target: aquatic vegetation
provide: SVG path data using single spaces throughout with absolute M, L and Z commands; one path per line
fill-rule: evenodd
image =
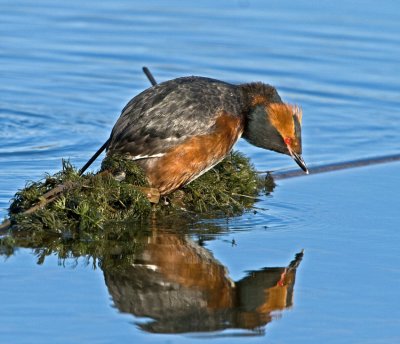
M 121 220 L 132 217 L 137 218 L 143 218 L 151 212 L 151 205 L 147 198 L 136 186 L 145 185 L 146 181 L 142 172 L 137 166 L 126 162 L 127 180 L 121 183 L 113 177 L 112 173 L 104 171 L 96 174 L 87 174 L 80 176 L 75 168 L 68 162 L 64 161 L 62 170 L 54 175 L 45 177 L 43 181 L 30 183 L 23 189 L 17 192 L 9 209 L 9 214 L 11 222 L 16 230 L 43 230 L 57 234 L 64 234 L 68 232 L 81 234 L 98 230 L 108 220 Z M 29 214 L 23 213 L 23 211 L 44 202 L 43 194 L 57 186 L 62 184 L 65 188 L 55 200 Z
M 181 195 L 181 202 L 185 208 L 201 213 L 210 212 L 218 210 L 230 215 L 239 214 L 252 206 L 259 191 L 260 181 L 254 167 L 244 155 L 238 152 L 233 152 L 219 164 L 199 178 L 194 181 L 183 188 L 181 192 L 177 191 L 172 194 L 172 198 Z
M 254 167 L 247 157 L 238 152 L 232 152 L 222 162 L 188 185 L 162 199 L 156 204 L 150 202 L 147 191 L 151 189 L 141 168 L 134 162 L 115 156 L 105 158 L 98 174 L 88 173 L 80 176 L 78 171 L 67 161 L 63 161 L 62 170 L 54 175 L 46 175 L 43 180 L 29 183 L 15 194 L 9 209 L 9 217 L 14 230 L 52 233 L 58 235 L 93 239 L 93 235 L 101 235 L 101 231 L 107 223 L 127 220 L 146 221 L 152 213 L 163 215 L 181 212 L 211 215 L 237 215 L 251 208 L 260 192 L 266 185 L 259 177 Z M 56 187 L 61 190 L 46 199 L 43 195 L 52 191 Z M 35 210 L 29 213 L 25 211 L 35 206 Z

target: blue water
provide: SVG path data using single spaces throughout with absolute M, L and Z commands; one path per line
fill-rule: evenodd
M 400 4 L 394 1 L 341 1 L 329 2 L 307 1 L 204 1 L 200 2 L 160 1 L 65 2 L 20 0 L 1 3 L 0 9 L 0 216 L 4 218 L 10 197 L 28 181 L 61 169 L 61 158 L 67 158 L 80 167 L 106 139 L 122 108 L 131 97 L 149 86 L 140 68 L 147 64 L 158 82 L 185 75 L 203 75 L 235 83 L 262 81 L 276 86 L 284 101 L 301 105 L 303 112 L 304 159 L 311 165 L 399 153 L 400 105 Z M 293 291 L 293 304 L 288 308 L 272 312 L 272 319 L 255 332 L 237 328 L 192 334 L 151 334 L 136 325 L 153 321 L 118 310 L 113 286 L 104 282 L 105 271 L 87 266 L 83 258 L 60 263 L 55 256 L 48 257 L 43 265 L 37 265 L 33 250 L 22 248 L 6 260 L 0 257 L 0 339 L 9 343 L 69 343 L 73 341 L 94 343 L 157 342 L 182 342 L 208 340 L 219 342 L 264 342 L 391 343 L 400 341 L 400 299 L 397 287 L 400 281 L 398 217 L 399 163 L 279 181 L 273 193 L 256 203 L 257 213 L 215 222 L 220 234 L 208 234 L 203 248 L 197 248 L 198 234 L 185 234 L 185 244 L 204 255 L 211 254 L 213 266 L 226 266 L 230 280 L 238 282 L 247 276 L 247 271 L 259 271 L 266 267 L 285 267 L 302 248 L 305 255 L 297 270 Z M 289 158 L 239 142 L 236 148 L 246 153 L 260 170 L 296 167 Z

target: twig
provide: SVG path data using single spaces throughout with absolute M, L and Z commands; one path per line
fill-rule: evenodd
M 97 158 L 107 147 L 110 141 L 110 139 L 107 139 L 107 140 L 96 152 L 85 164 L 79 171 L 78 174 L 80 177 L 87 169 Z
M 232 196 L 235 196 L 247 198 L 251 199 L 256 200 L 259 198 L 257 197 L 246 195 L 234 193 L 231 193 Z
M 400 161 L 400 154 L 395 154 L 389 155 L 375 157 L 371 157 L 363 159 L 347 161 L 335 163 L 312 166 L 309 169 L 310 175 L 313 174 L 329 172 L 347 169 L 387 163 Z M 286 179 L 294 177 L 305 176 L 304 172 L 296 168 L 292 170 L 287 170 L 263 171 L 257 173 L 265 173 L 272 175 L 274 180 Z
M 71 187 L 77 184 L 78 183 L 68 182 L 67 183 L 59 185 L 51 190 L 42 195 L 40 202 L 39 203 L 26 210 L 22 212 L 22 215 L 27 215 L 32 213 L 44 207 L 48 204 L 58 199 L 60 193 L 63 193 L 66 189 Z M 1 223 L 0 226 L 0 235 L 5 234 L 8 229 L 9 229 L 11 225 L 11 221 L 8 219 Z
M 42 199 L 39 203 L 21 213 L 25 215 L 30 214 L 52 202 L 56 200 L 60 194 L 64 192 L 66 188 L 76 185 L 76 183 L 66 183 L 57 186 L 53 189 L 47 192 L 41 197 Z M 109 143 L 110 139 L 108 139 L 96 152 L 85 164 L 79 171 L 78 174 L 80 177 L 87 169 L 107 147 Z M 154 203 L 158 203 L 160 195 L 157 189 L 151 188 L 138 188 L 143 192 L 144 192 L 149 199 L 150 202 Z M 152 85 L 154 87 L 157 83 L 155 79 L 150 71 L 147 67 L 143 67 L 143 71 L 146 76 Z M 5 234 L 10 227 L 11 223 L 9 219 L 0 224 L 0 235 Z
M 155 79 L 149 69 L 148 69 L 145 65 L 142 69 L 144 73 L 145 74 L 152 85 L 153 86 L 157 85 L 157 83 Z
M 85 164 L 79 171 L 79 175 L 82 175 L 87 169 L 97 158 L 107 147 L 110 141 L 110 139 L 108 139 L 96 152 Z M 144 73 L 152 85 L 154 87 L 157 83 L 155 79 L 149 69 L 145 66 L 142 69 Z
M 0 224 L 0 235 L 2 235 L 6 234 L 8 229 L 10 228 L 11 224 L 10 220 L 8 219 L 7 219 L 3 221 L 4 222 Z

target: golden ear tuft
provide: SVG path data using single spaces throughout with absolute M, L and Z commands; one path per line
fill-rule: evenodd
M 293 137 L 295 132 L 293 117 L 293 110 L 292 106 L 282 103 L 269 103 L 266 109 L 268 117 L 271 123 L 278 131 L 282 137 Z
M 298 119 L 301 125 L 302 122 L 302 111 L 301 107 L 300 107 L 296 105 L 291 105 L 291 106 L 293 110 L 293 115 L 297 116 Z
M 273 125 L 284 138 L 289 137 L 295 137 L 295 118 L 297 118 L 301 126 L 302 116 L 302 111 L 300 107 L 295 105 L 291 105 L 282 103 L 270 103 L 266 108 L 267 116 L 272 125 Z
M 290 123 L 292 120 L 292 107 L 293 106 L 282 103 L 272 103 L 268 104 L 266 109 L 269 117 L 270 118 L 272 123 L 277 127 L 278 127 L 285 124 L 283 123 Z

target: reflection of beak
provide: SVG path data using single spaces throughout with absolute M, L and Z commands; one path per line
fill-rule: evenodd
M 294 160 L 306 174 L 310 174 L 309 173 L 308 169 L 302 157 L 291 149 L 288 145 L 287 147 L 291 156 Z

